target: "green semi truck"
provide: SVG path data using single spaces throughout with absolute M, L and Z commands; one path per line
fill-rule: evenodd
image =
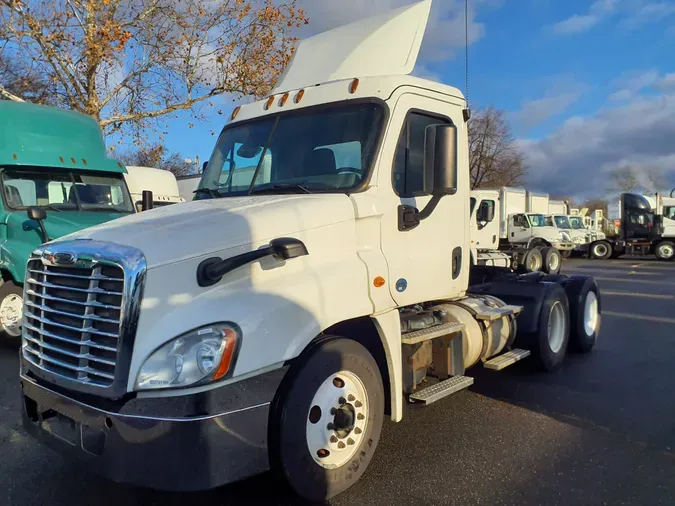
M 18 337 L 21 332 L 23 301 L 23 283 L 31 274 L 26 268 L 27 259 L 34 249 L 45 242 L 135 212 L 135 208 L 124 178 L 126 168 L 116 161 L 108 158 L 101 130 L 94 119 L 84 114 L 33 104 L 5 101 L 0 101 L 0 271 L 2 278 L 0 289 L 0 332 L 5 337 Z

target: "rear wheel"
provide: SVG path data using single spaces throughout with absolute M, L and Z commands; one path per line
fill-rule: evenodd
M 570 340 L 570 345 L 574 351 L 585 353 L 591 351 L 596 342 L 601 322 L 601 305 L 600 292 L 596 282 L 591 277 L 583 276 L 572 276 L 566 281 L 565 290 L 569 300 L 571 325 Z
M 543 261 L 543 271 L 548 274 L 557 274 L 560 272 L 562 261 L 562 257 L 560 251 L 554 248 L 550 247 L 545 247 L 541 249 L 541 253 Z
M 345 490 L 355 483 L 365 471 L 376 449 L 380 436 L 384 413 L 384 391 L 378 366 L 368 351 L 360 344 L 352 340 L 334 337 L 321 340 L 305 353 L 292 368 L 279 393 L 272 411 L 270 423 L 270 455 L 273 466 L 282 474 L 296 493 L 310 501 L 323 501 Z
M 21 336 L 21 331 L 23 304 L 23 290 L 12 281 L 6 281 L 0 288 L 0 332 L 6 337 L 16 338 Z
M 533 353 L 538 364 L 543 370 L 551 372 L 559 368 L 565 357 L 569 340 L 570 324 L 569 302 L 562 286 L 553 284 L 547 292 L 540 311 L 538 331 L 532 336 Z
M 540 250 L 536 248 L 531 248 L 533 249 L 526 250 L 522 257 L 520 264 L 520 270 L 527 273 L 533 272 L 537 272 L 541 270 L 543 261 L 542 256 Z
M 675 244 L 670 241 L 662 241 L 655 247 L 655 254 L 658 259 L 664 261 L 669 260 L 673 260 L 675 257 Z
M 610 243 L 606 241 L 597 241 L 591 245 L 591 257 L 597 259 L 608 259 L 612 254 L 612 248 Z

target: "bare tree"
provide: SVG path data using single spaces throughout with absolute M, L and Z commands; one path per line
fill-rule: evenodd
M 140 166 L 157 168 L 170 171 L 176 176 L 190 175 L 193 171 L 193 168 L 185 163 L 184 158 L 177 152 L 169 153 L 165 146 L 157 144 L 147 147 L 143 147 L 130 151 L 120 153 L 116 153 L 116 158 L 125 165 L 130 166 Z
M 469 144 L 471 188 L 487 187 L 497 187 L 523 184 L 527 171 L 523 155 L 518 149 L 503 111 L 491 107 L 486 109 L 475 112 L 469 123 Z
M 223 94 L 262 96 L 269 91 L 292 55 L 295 40 L 290 34 L 295 27 L 307 22 L 303 10 L 296 7 L 296 0 L 224 0 L 212 2 L 192 0 L 0 0 L 0 40 L 4 41 L 4 48 L 22 56 L 41 77 L 54 83 L 59 100 L 67 107 L 94 116 L 107 134 L 127 128 L 139 131 L 163 116 L 185 109 L 199 117 L 197 106 Z
M 584 202 L 580 207 L 582 208 L 587 208 L 589 213 L 591 213 L 597 210 L 601 210 L 606 218 L 608 211 L 608 204 L 607 200 L 601 199 L 591 199 Z
M 607 191 L 609 194 L 624 193 L 653 193 L 658 191 L 664 187 L 665 183 L 665 179 L 662 173 L 658 169 L 640 167 L 632 165 L 622 165 L 611 170 L 608 175 L 609 181 Z
M 50 81 L 45 79 L 23 63 L 18 62 L 7 54 L 0 52 L 0 98 L 16 101 L 27 101 L 44 104 L 53 102 L 54 98 L 54 87 Z

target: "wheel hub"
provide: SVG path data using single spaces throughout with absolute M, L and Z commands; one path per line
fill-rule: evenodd
M 15 338 L 20 335 L 20 330 L 22 319 L 23 301 L 21 297 L 15 294 L 11 294 L 3 299 L 3 300 L 0 304 L 0 323 L 6 332 Z
M 348 371 L 341 371 L 326 379 L 318 388 L 311 402 L 306 424 L 306 437 L 308 449 L 315 462 L 326 469 L 332 469 L 342 466 L 354 457 L 359 449 L 367 430 L 369 404 L 365 386 L 358 376 Z

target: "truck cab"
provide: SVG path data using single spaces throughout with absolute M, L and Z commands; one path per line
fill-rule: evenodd
M 20 335 L 23 302 L 22 287 L 30 271 L 26 272 L 26 263 L 32 251 L 42 244 L 85 228 L 131 214 L 135 211 L 124 177 L 125 168 L 116 161 L 108 159 L 99 126 L 92 118 L 78 113 L 26 103 L 0 101 L 0 221 L 3 225 L 0 229 L 0 271 L 3 275 L 0 290 L 0 332 L 15 338 Z M 30 217 L 30 209 L 37 210 L 37 220 Z
M 55 291 L 75 321 L 94 320 L 84 327 L 64 323 L 63 313 L 50 317 L 51 327 L 24 328 L 20 365 L 25 429 L 46 444 L 90 464 L 90 468 L 116 481 L 169 490 L 206 490 L 274 468 L 302 498 L 320 502 L 349 488 L 366 470 L 377 447 L 385 415 L 395 422 L 403 420 L 405 401 L 426 405 L 469 387 L 475 379 L 464 372 L 473 365 L 497 372 L 526 358 L 544 371 L 558 371 L 570 346 L 586 352 L 593 348 L 600 325 L 600 295 L 593 278 L 518 274 L 507 268 L 471 265 L 468 112 L 462 92 L 450 86 L 411 76 L 432 5 L 427 0 L 315 36 L 300 43 L 288 68 L 269 98 L 237 107 L 220 134 L 193 202 L 144 212 L 86 230 L 35 249 L 28 262 L 29 269 L 38 268 L 41 276 L 25 287 L 31 304 L 51 308 Z M 36 284 L 59 273 L 76 274 L 98 284 L 77 286 L 79 278 L 61 277 L 58 286 L 35 292 Z M 32 311 L 23 314 L 27 323 L 43 317 Z M 85 303 L 95 314 L 74 310 Z M 62 343 L 86 345 L 86 350 L 69 348 Z

